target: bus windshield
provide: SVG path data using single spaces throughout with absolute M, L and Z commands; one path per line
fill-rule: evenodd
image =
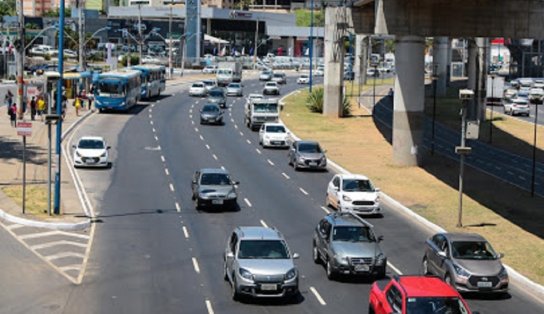
M 108 80 L 106 81 L 101 81 L 98 86 L 99 96 L 110 97 L 124 97 L 126 93 L 126 88 L 124 83 L 118 80 Z

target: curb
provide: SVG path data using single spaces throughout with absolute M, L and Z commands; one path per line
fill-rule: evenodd
M 403 213 L 412 218 L 420 224 L 435 233 L 443 232 L 447 232 L 446 230 L 436 224 L 421 216 L 388 195 L 382 191 L 380 195 L 388 206 L 394 210 Z M 534 293 L 528 292 L 530 290 L 524 289 L 525 293 L 529 294 L 541 301 L 544 299 L 544 286 L 537 283 L 526 277 L 511 267 L 506 264 L 503 264 L 507 270 L 511 281 L 517 281 L 520 286 L 525 286 L 534 291 Z M 333 161 L 327 158 L 327 168 L 335 173 L 346 174 L 352 174 L 350 172 Z M 283 107 L 284 99 L 299 91 L 300 90 L 296 90 L 282 97 L 279 101 Z M 294 140 L 301 140 L 290 130 L 286 127 L 286 128 Z M 280 122 L 284 124 L 280 118 Z

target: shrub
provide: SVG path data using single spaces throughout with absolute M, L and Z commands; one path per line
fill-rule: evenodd
M 343 98 L 343 102 L 342 107 L 343 105 L 342 115 L 343 117 L 350 116 L 351 114 L 351 104 L 352 106 L 350 99 L 345 94 Z
M 308 96 L 306 105 L 309 110 L 316 113 L 323 113 L 324 92 L 323 88 L 315 88 Z M 347 116 L 351 115 L 351 103 L 349 98 L 344 94 L 342 105 L 342 116 Z

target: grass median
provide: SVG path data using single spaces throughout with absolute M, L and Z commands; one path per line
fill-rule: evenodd
M 25 214 L 36 217 L 42 218 L 48 218 L 47 211 L 47 190 L 46 185 L 27 185 L 26 189 L 26 193 Z M 2 192 L 4 192 L 6 196 L 13 200 L 18 206 L 22 208 L 22 185 L 10 185 L 2 188 Z
M 429 220 L 452 232 L 475 232 L 481 234 L 491 242 L 497 251 L 505 253 L 503 261 L 538 283 L 544 284 L 544 243 L 542 237 L 531 231 L 542 229 L 535 221 L 534 217 L 542 217 L 543 198 L 530 198 L 528 193 L 470 168 L 465 169 L 465 192 L 463 210 L 463 220 L 465 227 L 456 229 L 458 201 L 457 179 L 458 173 L 458 162 L 436 155 L 423 167 L 400 167 L 392 164 L 392 147 L 377 128 L 371 115 L 358 115 L 341 119 L 327 117 L 309 111 L 306 107 L 307 90 L 286 98 L 281 117 L 287 126 L 300 138 L 318 140 L 327 151 L 328 157 L 350 171 L 367 175 L 386 193 Z

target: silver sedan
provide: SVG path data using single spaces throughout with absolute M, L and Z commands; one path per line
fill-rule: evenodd
M 243 95 L 243 87 L 241 83 L 229 83 L 226 88 L 226 92 L 227 96 L 233 96 L 242 97 Z

